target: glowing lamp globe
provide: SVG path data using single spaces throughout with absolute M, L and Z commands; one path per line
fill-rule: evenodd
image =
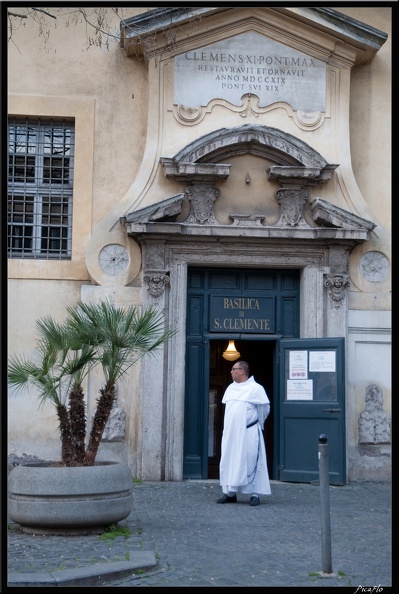
M 233 361 L 237 360 L 240 356 L 240 353 L 237 351 L 233 340 L 230 340 L 226 350 L 223 352 L 222 357 L 229 361 Z

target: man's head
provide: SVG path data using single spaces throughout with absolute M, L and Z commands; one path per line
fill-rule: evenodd
M 250 372 L 248 363 L 244 361 L 236 361 L 233 365 L 232 369 L 231 370 L 231 374 L 233 381 L 239 383 L 243 382 L 247 380 L 249 376 L 249 372 Z

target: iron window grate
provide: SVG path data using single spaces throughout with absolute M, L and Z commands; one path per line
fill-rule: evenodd
M 70 259 L 72 246 L 72 219 L 74 156 L 74 126 L 72 121 L 52 119 L 47 120 L 9 117 L 8 140 L 8 258 Z

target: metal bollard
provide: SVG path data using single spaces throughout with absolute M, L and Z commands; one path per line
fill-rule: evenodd
M 331 540 L 330 515 L 329 486 L 329 473 L 328 440 L 327 435 L 321 434 L 319 437 L 318 456 L 319 460 L 319 473 L 320 491 L 321 513 L 321 533 L 322 555 L 322 571 L 325 573 L 332 573 Z

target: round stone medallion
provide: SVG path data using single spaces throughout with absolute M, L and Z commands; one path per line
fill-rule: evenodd
M 360 270 L 363 277 L 370 282 L 382 282 L 386 280 L 389 274 L 390 264 L 388 258 L 382 253 L 378 251 L 371 251 L 362 255 L 360 262 Z

